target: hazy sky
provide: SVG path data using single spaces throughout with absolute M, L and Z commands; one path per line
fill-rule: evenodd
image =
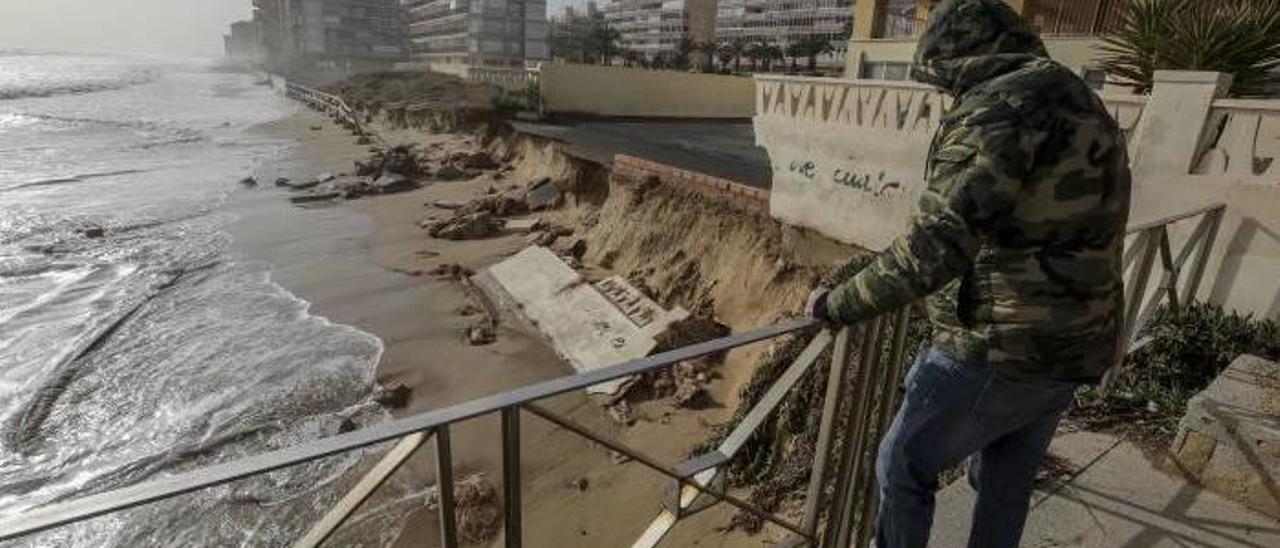
M 232 21 L 251 17 L 252 0 L 0 0 L 0 48 L 15 48 L 93 52 L 120 52 L 210 56 L 221 55 L 223 51 L 222 36 Z

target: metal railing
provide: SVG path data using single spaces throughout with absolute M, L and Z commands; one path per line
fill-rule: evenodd
M 1176 309 L 1196 298 L 1206 270 L 1226 208 L 1225 203 L 1216 203 L 1198 209 L 1131 226 L 1126 233 L 1133 239 L 1126 246 L 1122 263 L 1125 274 L 1125 297 L 1124 324 L 1122 343 L 1126 355 L 1142 347 L 1146 341 L 1140 338 L 1141 330 L 1161 305 Z M 1201 219 L 1175 255 L 1169 229 L 1176 224 L 1197 218 Z M 1123 372 L 1123 359 L 1120 364 L 1109 372 L 1103 384 L 1104 392 L 1110 388 L 1115 376 Z M 1161 271 L 1158 285 L 1151 287 L 1152 274 L 1158 263 Z
M 399 440 L 396 446 L 342 499 L 294 545 L 300 547 L 319 546 L 332 536 L 363 502 L 429 439 L 435 441 L 441 542 L 446 547 L 458 546 L 454 501 L 450 429 L 455 424 L 495 413 L 501 416 L 502 488 L 505 546 L 518 548 L 522 544 L 520 412 L 524 411 L 617 452 L 672 479 L 675 488 L 667 507 L 675 521 L 722 502 L 789 531 L 800 544 L 817 545 L 823 481 L 829 476 L 827 462 L 834 458 L 842 478 L 857 472 L 857 481 L 841 481 L 837 496 L 850 510 L 867 490 L 869 460 L 861 456 L 879 431 L 897 391 L 891 388 L 900 376 L 905 331 L 899 326 L 891 352 L 896 365 L 885 369 L 880 363 L 881 339 L 889 325 L 906 326 L 906 310 L 887 321 L 875 321 L 863 328 L 861 360 L 856 369 L 859 381 L 878 390 L 858 389 L 852 404 L 842 403 L 847 374 L 851 336 L 848 327 L 835 335 L 822 330 L 716 450 L 672 466 L 594 433 L 536 404 L 540 400 L 612 380 L 672 368 L 678 363 L 809 329 L 819 323 L 811 319 L 794 319 L 772 326 L 694 345 L 594 371 L 564 377 L 292 447 L 28 511 L 0 521 L 0 541 L 11 540 L 54 528 L 385 442 Z M 722 469 L 835 341 L 812 482 L 802 523 L 792 523 L 728 493 L 723 486 Z M 835 444 L 837 424 L 856 425 L 856 435 L 845 435 L 861 455 L 852 459 Z M 879 409 L 875 424 L 862 424 L 863 411 Z M 648 537 L 655 545 L 671 527 L 654 529 Z
M 359 135 L 364 136 L 368 135 L 364 128 L 357 112 L 353 109 L 340 97 L 330 94 L 293 82 L 286 82 L 284 92 L 287 97 L 300 102 L 317 111 L 322 112 L 347 129 Z
M 1121 23 L 1123 0 L 1028 0 L 1024 5 L 1024 18 L 1040 33 L 1046 35 L 1077 36 L 1094 36 L 1115 28 Z
M 0 520 L 0 542 L 389 441 L 399 442 L 366 476 L 294 545 L 307 548 L 322 545 L 428 438 L 435 441 L 441 544 L 446 547 L 457 546 L 450 431 L 453 425 L 495 413 L 501 416 L 502 490 L 505 546 L 522 546 L 521 469 L 521 410 L 619 453 L 671 479 L 674 484 L 660 514 L 634 545 L 638 548 L 656 546 L 679 521 L 721 502 L 790 532 L 783 545 L 843 548 L 868 545 L 878 499 L 874 470 L 878 444 L 900 404 L 910 310 L 905 309 L 851 328 L 819 332 L 716 449 L 672 466 L 595 433 L 536 404 L 540 400 L 617 379 L 669 369 L 679 363 L 818 327 L 814 319 L 796 319 L 596 370 L 533 384 L 514 390 L 264 454 L 40 508 Z M 724 480 L 725 468 L 829 348 L 831 355 L 811 471 L 799 523 L 792 522 L 728 493 Z M 1161 302 L 1176 307 L 1195 299 L 1226 205 L 1218 204 L 1128 228 L 1134 239 L 1123 255 L 1127 281 L 1124 337 L 1130 349 L 1140 344 L 1135 336 Z M 1202 219 L 1180 250 L 1174 254 L 1169 229 L 1173 224 L 1198 217 Z M 1158 255 L 1164 274 L 1157 288 L 1148 286 Z M 834 481 L 834 489 L 828 497 L 826 487 Z

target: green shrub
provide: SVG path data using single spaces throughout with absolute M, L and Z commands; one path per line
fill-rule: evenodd
M 1233 360 L 1243 354 L 1252 354 L 1273 360 L 1280 359 L 1280 323 L 1226 311 L 1219 306 L 1197 303 L 1176 311 L 1162 307 L 1141 333 L 1150 341 L 1127 357 L 1124 371 L 1115 379 L 1114 399 L 1154 403 L 1162 415 L 1181 416 L 1190 397 L 1207 387 Z M 1096 391 L 1085 392 L 1086 401 L 1099 399 Z

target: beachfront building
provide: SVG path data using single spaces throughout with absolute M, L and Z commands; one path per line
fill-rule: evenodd
M 600 36 L 600 27 L 604 25 L 604 16 L 595 1 L 589 1 L 580 7 L 566 4 L 560 14 L 552 14 L 548 16 L 549 32 L 550 58 L 579 63 L 595 63 L 601 60 L 599 40 Z
M 683 48 L 714 43 L 716 36 L 716 0 L 614 0 L 604 7 L 606 24 L 621 34 L 620 46 L 627 54 L 641 57 L 650 62 L 665 58 L 674 58 Z
M 845 66 L 846 76 L 853 77 L 901 80 L 908 77 L 918 35 L 923 30 L 935 0 L 855 0 L 852 29 Z M 1099 34 L 1118 23 L 1118 12 L 1123 0 L 1005 0 L 1025 17 L 1041 34 L 1051 55 L 1061 63 L 1078 71 L 1095 87 L 1103 87 L 1106 74 L 1098 68 L 1095 47 L 1099 42 Z
M 434 70 L 460 73 L 470 67 L 523 67 L 549 58 L 548 35 L 545 0 L 408 0 L 409 40 L 414 63 L 429 66 Z
M 238 21 L 231 24 L 229 34 L 224 35 L 224 45 L 226 58 L 230 61 L 241 64 L 254 64 L 260 59 L 260 35 L 257 23 L 253 21 Z
M 807 37 L 817 36 L 830 41 L 832 45 L 831 51 L 818 55 L 817 60 L 821 66 L 842 65 L 852 18 L 853 0 L 719 0 L 716 21 L 716 37 L 721 41 L 739 40 L 748 43 L 769 43 L 787 51 L 790 46 Z
M 408 50 L 404 12 L 399 0 L 254 0 L 255 18 L 262 30 L 262 47 L 272 68 L 289 72 L 349 73 L 388 68 L 394 63 L 405 59 Z

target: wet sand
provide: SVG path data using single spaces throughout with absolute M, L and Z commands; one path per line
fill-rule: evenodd
M 476 319 L 457 312 L 472 301 L 460 283 L 408 273 L 428 270 L 441 263 L 456 263 L 478 270 L 525 247 L 523 234 L 463 243 L 429 239 L 418 225 L 425 216 L 447 213 L 423 205 L 439 199 L 467 199 L 484 191 L 488 184 L 483 181 L 434 183 L 413 192 L 318 207 L 296 207 L 288 203 L 287 191 L 271 186 L 278 176 L 300 179 L 326 173 L 350 172 L 354 160 L 368 153 L 351 135 L 315 113 L 300 109 L 296 114 L 261 129 L 302 142 L 301 154 L 262 166 L 255 175 L 262 183 L 257 189 L 238 192 L 231 199 L 231 209 L 242 217 L 232 234 L 245 258 L 271 262 L 276 280 L 313 305 L 312 313 L 374 333 L 386 344 L 379 368 L 380 384 L 404 383 L 414 391 L 409 406 L 394 412 L 398 417 L 435 409 L 572 373 L 539 338 L 503 323 L 495 344 L 473 348 L 465 339 L 464 332 Z M 637 463 L 614 464 L 605 448 L 553 427 L 526 412 L 522 421 L 525 543 L 530 546 L 630 546 L 656 514 L 670 481 Z M 673 412 L 665 402 L 646 402 L 634 406 L 639 421 L 628 429 L 612 422 L 586 394 L 574 392 L 542 402 L 544 406 L 672 466 L 686 458 L 691 447 L 730 413 L 723 408 L 697 412 Z M 492 415 L 453 428 L 455 472 L 483 471 L 500 490 L 501 458 L 498 417 Z M 758 546 L 770 539 L 715 532 L 728 522 L 729 510 L 713 509 L 679 527 L 667 546 Z M 435 517 L 425 509 L 410 517 L 398 546 L 437 546 Z M 425 486 L 433 483 L 434 456 L 427 447 L 403 470 Z M 457 143 L 467 137 L 398 133 L 397 141 Z M 588 481 L 585 491 L 573 486 L 581 478 Z

